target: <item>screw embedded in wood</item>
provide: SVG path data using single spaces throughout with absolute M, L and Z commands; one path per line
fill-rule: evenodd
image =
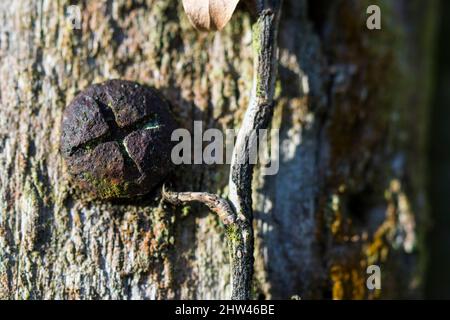
M 92 85 L 76 96 L 66 109 L 63 117 L 61 143 L 61 151 L 67 163 L 69 172 L 73 177 L 77 186 L 96 198 L 106 199 L 117 198 L 128 198 L 146 194 L 164 179 L 172 168 L 170 156 L 172 147 L 171 135 L 176 126 L 168 105 L 154 89 L 133 82 L 120 80 L 112 80 L 99 84 Z

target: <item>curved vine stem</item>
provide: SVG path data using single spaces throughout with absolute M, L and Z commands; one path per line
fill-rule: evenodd
M 229 181 L 229 201 L 211 193 L 188 192 L 177 193 L 163 190 L 163 198 L 169 202 L 176 204 L 186 202 L 197 201 L 205 204 L 213 211 L 217 213 L 225 225 L 231 260 L 231 269 L 232 299 L 241 300 L 247 300 L 251 298 L 251 289 L 253 273 L 254 255 L 253 213 L 252 206 L 252 191 L 253 165 L 250 160 L 250 153 L 256 143 L 259 130 L 267 129 L 272 119 L 274 105 L 273 101 L 277 67 L 277 34 L 282 0 L 256 0 L 256 7 L 257 19 L 253 26 L 253 33 L 254 75 L 250 101 L 238 134 L 232 157 Z
M 163 186 L 162 193 L 162 197 L 167 201 L 175 205 L 179 205 L 184 203 L 195 202 L 200 202 L 206 205 L 212 211 L 216 213 L 222 222 L 226 226 L 235 223 L 236 219 L 236 216 L 228 201 L 218 196 L 219 195 L 203 192 L 172 192 L 166 190 L 165 186 Z

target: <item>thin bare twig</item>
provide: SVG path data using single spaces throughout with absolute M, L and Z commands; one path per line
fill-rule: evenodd
M 253 27 L 254 73 L 253 85 L 249 104 L 240 129 L 237 138 L 232 158 L 229 182 L 229 202 L 214 194 L 194 192 L 184 192 L 180 193 L 163 191 L 163 197 L 168 201 L 175 204 L 186 202 L 197 201 L 205 204 L 213 211 L 217 213 L 226 227 L 228 241 L 231 260 L 232 299 L 241 300 L 248 300 L 251 296 L 251 286 L 253 274 L 254 255 L 254 247 L 252 197 L 252 189 L 253 165 L 250 160 L 250 151 L 257 140 L 251 138 L 253 134 L 259 135 L 259 130 L 267 129 L 271 121 L 273 113 L 273 102 L 277 65 L 277 32 L 282 0 L 256 0 L 256 10 L 258 18 Z
M 167 190 L 163 185 L 162 194 L 163 199 L 175 205 L 179 205 L 184 203 L 195 202 L 199 202 L 205 204 L 209 209 L 217 214 L 224 225 L 226 226 L 230 224 L 235 223 L 236 220 L 235 213 L 230 206 L 229 202 L 215 194 L 208 193 L 204 192 L 172 192 Z

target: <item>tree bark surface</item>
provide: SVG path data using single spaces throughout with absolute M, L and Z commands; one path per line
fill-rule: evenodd
M 24 0 L 0 3 L 0 299 L 175 299 L 226 299 L 231 295 L 229 261 L 223 226 L 218 218 L 199 205 L 177 208 L 161 203 L 160 187 L 144 199 L 127 202 L 93 202 L 71 186 L 59 149 L 62 113 L 73 97 L 90 84 L 114 78 L 131 80 L 156 87 L 166 96 L 181 127 L 192 130 L 194 120 L 202 120 L 205 128 L 231 129 L 239 127 L 251 92 L 253 71 L 251 17 L 241 6 L 221 33 L 202 33 L 193 29 L 183 11 L 181 1 L 156 0 L 138 1 L 39 1 Z M 277 82 L 275 113 L 271 126 L 280 129 L 280 172 L 274 176 L 264 176 L 262 167 L 254 173 L 255 252 L 254 298 L 409 298 L 421 296 L 426 253 L 423 237 L 427 219 L 424 172 L 424 151 L 436 1 L 285 0 L 279 27 L 279 69 Z M 186 165 L 178 168 L 168 180 L 174 190 L 208 191 L 227 197 L 228 165 Z M 380 264 L 382 272 L 382 291 L 371 292 L 366 289 L 366 266 Z M 379 4 L 382 10 L 382 31 L 369 31 L 366 27 L 366 9 L 371 4 Z M 80 5 L 82 15 L 81 30 L 73 29 L 65 11 L 72 4 Z

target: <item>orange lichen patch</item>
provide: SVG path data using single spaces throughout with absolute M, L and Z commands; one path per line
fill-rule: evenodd
M 80 298 L 80 288 L 70 287 L 69 287 L 65 289 L 67 298 L 69 300 L 79 300 Z
M 365 279 L 363 276 L 364 273 L 360 270 L 352 269 L 351 272 L 352 293 L 352 299 L 359 300 L 361 300 L 365 298 L 366 291 L 365 288 Z
M 330 207 L 332 212 L 332 220 L 329 224 L 329 228 L 333 237 L 333 240 L 338 243 L 352 243 L 356 244 L 362 242 L 360 241 L 364 239 L 364 235 L 356 232 L 353 223 L 352 219 L 346 215 L 344 210 L 341 206 L 341 197 L 345 197 L 344 193 L 345 189 L 341 186 L 339 189 L 340 193 L 332 196 Z
M 416 244 L 416 233 L 415 231 L 416 225 L 414 213 L 412 212 L 410 203 L 408 197 L 404 191 L 401 182 L 396 179 L 391 181 L 389 188 L 386 192 L 386 199 L 388 203 L 388 213 L 395 224 L 395 228 L 391 234 L 392 242 L 396 232 L 403 235 L 402 238 L 401 244 L 405 252 L 411 253 Z
M 389 251 L 388 239 L 392 233 L 395 228 L 396 220 L 396 216 L 394 207 L 392 205 L 388 205 L 386 213 L 386 218 L 384 222 L 380 225 L 376 231 L 373 236 L 373 240 L 366 246 L 365 254 L 367 258 L 368 264 L 372 264 L 381 263 L 386 261 L 388 257 Z
M 344 287 L 343 283 L 345 279 L 344 273 L 342 269 L 342 266 L 338 265 L 336 265 L 331 268 L 331 272 L 330 272 L 332 283 L 333 281 L 332 288 L 332 296 L 334 300 L 340 300 L 344 299 L 345 294 L 344 291 Z
M 152 233 L 150 231 L 146 231 L 148 232 L 145 232 L 142 240 L 139 245 L 139 251 L 142 252 L 148 253 L 151 252 L 153 245 L 154 247 L 153 239 L 154 241 Z
M 335 300 L 349 299 L 353 299 L 357 300 L 364 299 L 366 295 L 364 272 L 362 268 L 358 265 L 354 266 L 349 266 L 341 264 L 336 264 L 331 267 L 330 272 L 332 283 L 332 298 Z

